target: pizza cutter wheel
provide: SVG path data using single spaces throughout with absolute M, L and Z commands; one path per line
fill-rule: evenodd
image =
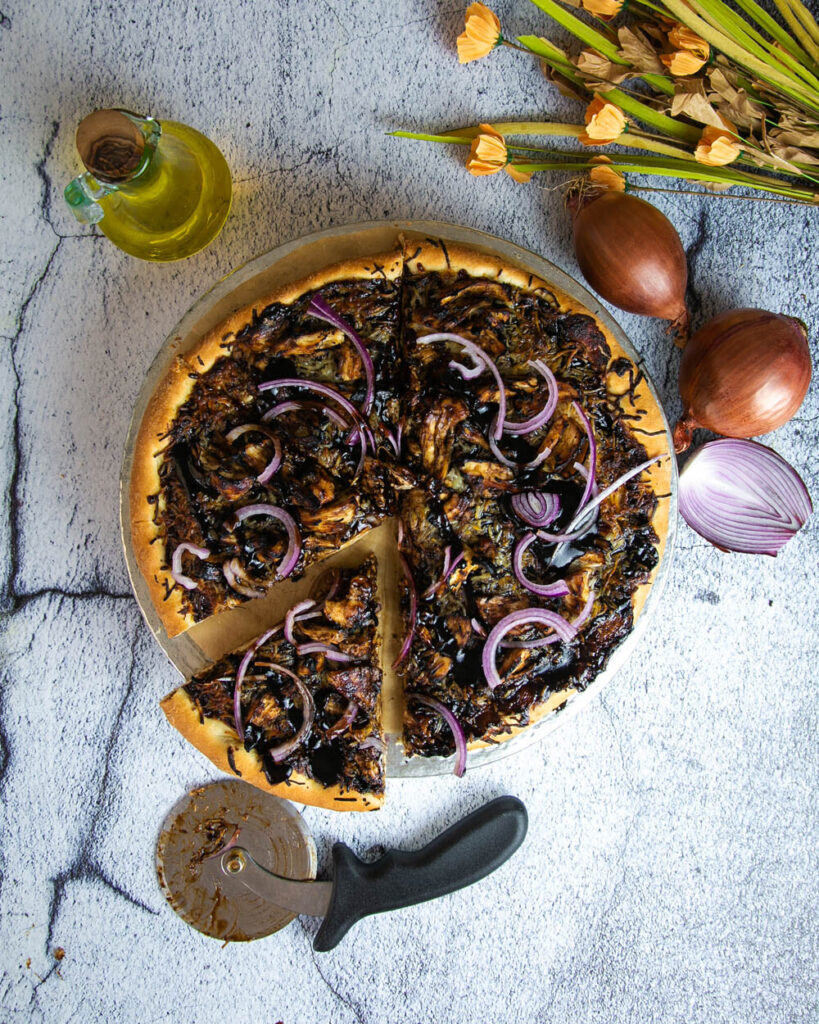
M 324 919 L 312 945 L 318 951 L 332 950 L 356 922 L 368 915 L 410 906 L 457 890 L 478 881 L 504 863 L 523 842 L 528 824 L 525 806 L 513 796 L 498 797 L 453 824 L 418 851 L 387 850 L 376 862 L 363 862 L 343 842 L 333 845 L 333 880 L 316 881 L 316 847 L 300 815 L 291 804 L 238 780 L 226 780 L 195 789 L 177 803 L 165 820 L 157 845 L 158 880 L 170 905 L 187 923 L 207 935 L 227 941 L 243 941 L 267 936 L 288 924 L 298 913 Z

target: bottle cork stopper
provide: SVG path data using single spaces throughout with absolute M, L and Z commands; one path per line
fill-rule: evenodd
M 77 150 L 88 171 L 99 180 L 112 183 L 125 180 L 137 170 L 143 159 L 145 140 L 139 127 L 124 112 L 114 109 L 94 111 L 84 118 L 78 126 L 76 137 Z

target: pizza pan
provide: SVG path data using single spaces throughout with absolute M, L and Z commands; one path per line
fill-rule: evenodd
M 570 276 L 545 259 L 510 242 L 470 228 L 434 221 L 380 221 L 327 229 L 287 243 L 261 255 L 221 279 L 192 306 L 164 342 L 148 372 L 136 402 L 126 442 L 120 478 L 120 525 L 127 569 L 139 607 L 158 644 L 185 678 L 253 638 L 309 592 L 314 577 L 329 565 L 356 564 L 363 554 L 373 551 L 379 556 L 379 594 L 394 593 L 397 570 L 394 523 L 387 523 L 309 571 L 301 581 L 280 583 L 270 594 L 201 623 L 171 639 L 158 619 L 139 569 L 132 544 L 129 494 L 136 438 L 150 398 L 168 372 L 174 359 L 196 345 L 201 337 L 236 312 L 282 285 L 342 260 L 376 254 L 392 248 L 400 237 L 437 238 L 491 254 L 560 288 L 605 326 L 645 376 L 647 387 L 662 416 L 664 434 L 658 438 L 659 450 L 673 452 L 671 433 L 656 390 L 637 351 L 600 301 Z M 612 653 L 607 666 L 584 691 L 573 696 L 559 712 L 550 714 L 509 740 L 469 752 L 469 769 L 486 765 L 543 739 L 596 697 L 635 649 L 654 615 L 670 571 L 677 523 L 677 462 L 672 457 L 665 544 L 645 604 L 632 632 Z M 400 733 L 400 697 L 386 678 L 384 724 L 390 736 L 387 757 L 387 774 L 392 777 L 415 777 L 451 773 L 453 758 L 404 758 L 397 738 Z M 387 658 L 396 644 L 397 624 L 387 619 L 381 624 Z M 386 612 L 396 603 L 381 599 Z

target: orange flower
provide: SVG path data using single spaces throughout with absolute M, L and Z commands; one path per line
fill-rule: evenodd
M 586 130 L 577 137 L 583 145 L 589 146 L 606 144 L 615 141 L 623 132 L 625 128 L 625 117 L 620 108 L 609 102 L 602 95 L 597 94 L 587 108 L 584 117 Z
M 598 165 L 589 170 L 588 176 L 592 183 L 603 189 L 624 192 L 626 185 L 625 176 L 606 165 L 611 163 L 609 158 L 601 154 L 594 157 L 591 161 Z
M 681 23 L 677 23 L 668 34 L 669 43 L 676 48 L 674 52 L 661 55 L 660 59 L 674 76 L 684 76 L 694 74 L 704 66 L 710 55 L 710 47 L 707 41 Z
M 484 176 L 494 174 L 505 169 L 515 181 L 526 182 L 531 179 L 531 174 L 519 171 L 508 162 L 508 153 L 504 138 L 490 124 L 480 124 L 480 134 L 473 139 L 466 165 L 468 172 L 475 176 Z
M 624 0 L 581 0 L 581 5 L 583 9 L 596 16 L 606 21 L 610 20 L 618 14 L 623 6 Z
M 706 126 L 697 145 L 694 156 L 697 161 L 708 166 L 722 166 L 731 163 L 738 158 L 742 150 L 741 142 L 733 125 L 726 121 L 724 127 Z
M 480 2 L 473 2 L 466 10 L 465 30 L 457 39 L 458 58 L 460 63 L 465 63 L 485 57 L 501 40 L 500 23 L 496 15 L 484 4 Z

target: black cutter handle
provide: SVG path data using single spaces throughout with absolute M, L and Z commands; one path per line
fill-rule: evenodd
M 364 863 L 342 842 L 333 846 L 334 882 L 330 906 L 313 944 L 315 951 L 327 951 L 335 947 L 351 927 L 363 917 L 420 903 L 468 886 L 494 871 L 516 851 L 525 837 L 528 821 L 526 809 L 521 801 L 510 795 L 492 801 L 458 821 L 420 850 L 412 852 L 389 850 L 375 862 Z

